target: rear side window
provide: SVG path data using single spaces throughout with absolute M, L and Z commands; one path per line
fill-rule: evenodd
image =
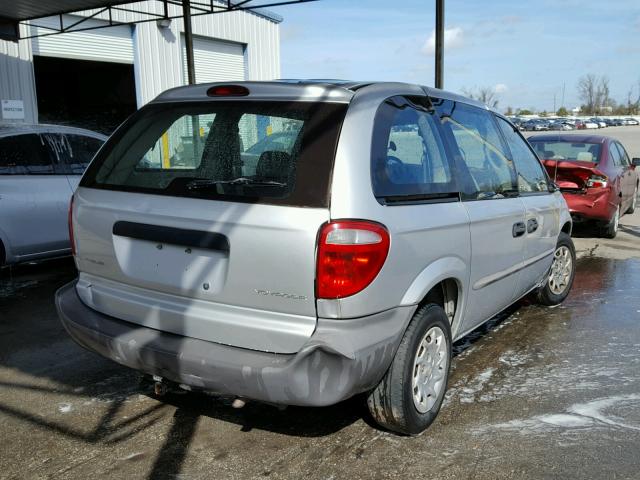
M 372 149 L 372 180 L 375 197 L 382 199 L 403 200 L 395 197 L 428 196 L 457 196 L 457 189 L 451 167 L 437 127 L 438 118 L 436 114 L 419 104 L 420 98 L 394 97 L 380 106 L 376 115 Z
M 622 166 L 622 158 L 621 154 L 619 150 L 613 142 L 609 144 L 609 152 L 610 158 L 614 166 Z
M 496 198 L 500 198 L 517 192 L 516 175 L 513 163 L 505 154 L 506 150 L 491 114 L 485 110 L 456 102 L 445 101 L 439 108 L 443 129 L 450 134 L 458 161 L 469 174 L 460 176 L 466 181 L 463 190 L 464 198 L 474 200 Z
M 302 206 L 327 206 L 330 177 L 337 139 L 346 108 L 343 104 L 296 102 L 221 101 L 204 103 L 156 104 L 142 109 L 116 132 L 101 151 L 80 184 L 87 187 L 178 196 Z
M 54 167 L 55 173 L 81 175 L 87 167 L 92 158 L 103 142 L 97 139 L 81 135 L 55 132 L 47 132 L 39 135 L 46 151 L 49 156 Z
M 518 178 L 518 190 L 522 193 L 549 192 L 547 182 L 547 178 L 538 159 L 526 143 L 526 141 L 517 133 L 512 125 L 502 118 L 496 117 L 499 126 L 503 134 L 516 169 Z
M 619 152 L 621 160 L 623 166 L 627 166 L 631 165 L 631 162 L 627 153 L 623 146 L 619 143 L 615 141 L 615 144 Z
M 67 134 L 66 136 L 68 140 L 69 147 L 63 159 L 69 174 L 78 175 L 83 174 L 96 153 L 102 145 L 103 141 L 95 138 L 81 135 Z
M 54 174 L 54 169 L 50 157 L 46 149 L 43 137 L 37 134 L 24 134 L 0 138 L 0 175 Z

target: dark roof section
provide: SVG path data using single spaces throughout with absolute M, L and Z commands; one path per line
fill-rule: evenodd
M 279 79 L 275 82 L 303 85 L 329 85 L 344 88 L 354 92 L 361 88 L 374 83 L 379 83 L 381 82 L 363 81 L 357 81 L 338 79 Z
M 0 39 L 17 41 L 19 37 L 19 23 L 40 18 L 56 16 L 84 12 L 88 10 L 103 10 L 108 13 L 111 20 L 111 12 L 119 9 L 138 14 L 142 17 L 132 23 L 140 23 L 162 19 L 166 15 L 161 15 L 141 10 L 140 5 L 141 1 L 129 0 L 58 0 L 54 1 L 36 0 L 13 0 L 9 1 L 0 1 Z M 282 22 L 282 17 L 262 7 L 311 2 L 317 0 L 242 0 L 226 1 L 215 0 L 206 2 L 196 1 L 191 2 L 191 17 L 235 11 L 246 11 L 263 17 L 276 23 Z M 71 30 L 71 26 L 48 32 L 47 35 L 65 33 Z M 166 3 L 171 8 L 179 7 L 182 0 L 171 0 Z M 141 0 L 151 4 L 165 5 L 164 0 Z M 181 18 L 182 15 L 169 15 L 165 18 Z M 82 31 L 82 27 L 78 26 L 74 31 Z M 114 21 L 114 25 L 119 23 Z
M 33 0 L 13 0 L 0 2 L 0 20 L 12 22 L 18 22 L 61 14 L 70 14 L 93 9 L 142 3 L 138 0 L 57 0 L 53 1 Z M 231 11 L 238 4 L 242 3 L 242 10 L 251 11 L 271 19 L 276 22 L 282 22 L 282 17 L 257 5 L 253 6 L 248 2 L 235 0 L 231 4 Z M 214 6 L 219 9 L 227 7 L 215 1 Z M 201 2 L 193 2 L 191 7 L 201 7 Z M 157 0 L 146 0 L 152 3 L 161 3 Z M 281 2 L 278 1 L 268 2 L 273 5 Z
M 15 21 L 22 21 L 55 15 L 59 14 L 63 14 L 104 7 L 122 5 L 133 2 L 130 0 L 119 1 L 99 0 L 59 0 L 53 1 L 31 0 L 14 0 L 0 2 L 0 18 Z
M 339 79 L 280 79 L 276 81 L 279 82 L 304 85 L 329 85 L 343 88 L 354 92 L 369 85 L 376 84 L 392 83 L 383 81 L 358 81 Z M 484 104 L 476 100 L 448 91 L 426 86 L 418 85 L 425 91 L 428 96 L 465 103 L 487 109 L 490 109 Z
M 169 101 L 205 98 L 207 90 L 214 85 L 238 84 L 246 86 L 254 95 L 266 97 L 294 99 L 304 91 L 303 97 L 308 100 L 319 97 L 321 91 L 324 95 L 330 95 L 332 101 L 350 101 L 355 92 L 370 85 L 387 85 L 391 88 L 407 85 L 421 89 L 427 96 L 469 104 L 483 109 L 490 110 L 486 105 L 478 101 L 447 91 L 419 85 L 399 82 L 356 81 L 331 79 L 281 79 L 272 81 L 217 82 L 175 87 L 160 94 L 154 101 Z M 320 87 L 320 90 L 305 89 L 304 87 Z
M 277 82 L 304 85 L 329 85 L 344 88 L 354 92 L 361 88 L 374 84 L 391 83 L 382 81 L 358 81 L 339 79 L 278 79 Z M 470 104 L 484 108 L 488 108 L 485 104 L 470 98 L 448 91 L 420 85 L 427 95 L 448 100 L 457 101 Z

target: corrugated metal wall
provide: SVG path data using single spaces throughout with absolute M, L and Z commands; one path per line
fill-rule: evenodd
M 168 28 L 161 28 L 154 22 L 141 23 L 132 28 L 132 32 L 137 101 L 140 107 L 163 91 L 184 84 L 183 49 L 183 23 L 181 19 L 174 19 Z M 258 14 L 246 12 L 231 12 L 192 18 L 194 35 L 244 44 L 247 80 L 268 80 L 280 77 L 279 26 L 277 22 Z M 37 106 L 32 58 L 32 43 L 39 40 L 22 40 L 17 44 L 0 40 L 0 99 L 22 99 L 25 106 L 25 122 L 37 122 Z M 150 12 L 161 13 L 162 6 L 157 2 L 146 2 L 131 5 L 133 9 Z M 140 17 L 126 12 L 116 12 L 113 21 L 132 21 Z M 177 16 L 181 13 L 181 7 L 170 5 L 170 13 Z M 98 15 L 96 19 L 106 19 L 106 15 Z M 26 27 L 21 27 L 26 37 L 27 33 Z M 93 12 L 84 12 L 88 15 Z M 55 36 L 49 38 L 55 40 Z
M 134 58 L 132 40 L 132 27 L 128 25 L 122 25 L 82 32 L 72 32 L 61 35 L 48 35 L 32 39 L 32 47 L 33 55 L 75 59 L 104 61 L 133 64 Z M 55 27 L 58 22 L 57 18 L 51 17 L 46 19 L 41 19 L 36 22 L 43 27 Z M 91 19 L 82 23 L 86 28 L 109 25 L 104 21 Z M 34 25 L 32 29 L 33 35 L 47 33 L 51 31 Z M 67 18 L 77 21 L 80 17 L 68 16 Z
M 4 41 L 0 41 L 0 99 L 9 100 L 20 100 L 24 101 L 25 116 L 24 120 L 0 120 L 6 122 L 15 122 L 37 123 L 37 105 L 35 93 L 35 82 L 33 74 L 31 43 L 27 41 L 17 43 Z M 21 35 L 27 35 L 27 27 L 21 27 Z
M 254 13 L 241 12 L 231 12 L 220 14 L 192 17 L 193 35 L 240 43 L 246 45 L 245 52 L 248 80 L 270 80 L 280 77 L 279 24 Z M 138 95 L 138 104 L 145 104 L 163 91 L 184 84 L 184 78 L 182 53 L 183 23 L 181 19 L 175 19 L 169 28 L 158 28 L 155 22 L 137 25 L 134 34 L 134 49 L 137 55 L 136 66 L 141 72 L 136 71 Z M 147 10 L 160 13 L 160 6 L 154 3 L 140 5 Z M 171 15 L 179 15 L 181 10 L 177 6 L 170 5 Z M 161 63 L 157 59 L 162 59 L 165 63 Z
M 196 78 L 198 83 L 225 81 L 245 81 L 247 76 L 246 72 L 245 49 L 243 44 L 210 39 L 197 36 L 193 38 L 193 45 L 195 69 Z M 186 49 L 184 37 L 181 35 L 183 63 L 183 82 L 188 83 Z

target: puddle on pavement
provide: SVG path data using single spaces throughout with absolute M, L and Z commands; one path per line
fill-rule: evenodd
M 42 298 L 43 291 L 49 292 L 58 288 L 74 278 L 77 274 L 71 257 L 41 262 L 37 262 L 14 266 L 0 268 L 0 302 L 33 297 L 34 301 Z
M 547 396 L 546 401 L 562 403 L 569 400 L 576 404 L 596 398 L 605 398 L 613 391 L 621 395 L 633 395 L 640 390 L 640 379 L 637 374 L 640 361 L 640 299 L 635 286 L 640 286 L 640 260 L 617 261 L 609 259 L 589 257 L 578 260 L 576 278 L 570 295 L 562 305 L 554 308 L 547 308 L 524 302 L 492 320 L 456 343 L 454 350 L 457 354 L 452 365 L 452 372 L 446 404 L 485 404 L 500 400 L 507 401 L 514 399 L 540 407 L 540 397 Z

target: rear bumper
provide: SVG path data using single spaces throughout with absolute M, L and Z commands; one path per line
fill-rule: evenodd
M 389 367 L 415 307 L 401 307 L 359 319 L 341 320 L 319 319 L 316 331 L 297 354 L 275 354 L 234 347 L 164 332 L 123 321 L 100 313 L 86 306 L 77 295 L 74 281 L 56 292 L 56 307 L 63 326 L 77 343 L 87 349 L 128 367 L 178 383 L 224 395 L 231 395 L 278 404 L 308 406 L 321 406 L 330 405 L 372 388 L 378 383 Z
M 607 222 L 611 219 L 617 206 L 612 200 L 614 193 L 611 189 L 605 189 L 598 191 L 584 193 L 579 191 L 575 193 L 563 191 L 563 195 L 569 208 L 572 218 L 576 223 L 586 220 L 595 220 Z

